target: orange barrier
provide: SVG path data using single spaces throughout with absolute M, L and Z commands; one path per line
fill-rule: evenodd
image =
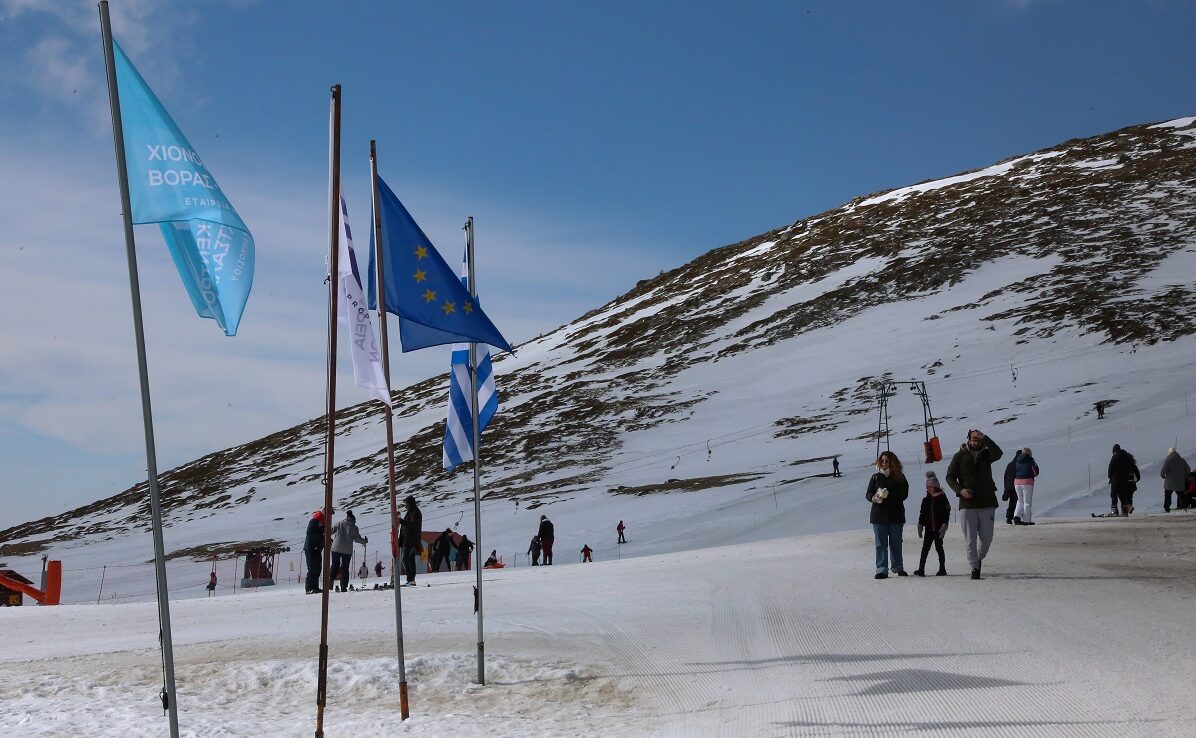
M 0 575 L 0 584 L 13 590 L 22 592 L 41 604 L 47 606 L 60 604 L 62 576 L 62 566 L 59 560 L 47 561 L 46 580 L 46 588 L 44 592 L 22 582 Z

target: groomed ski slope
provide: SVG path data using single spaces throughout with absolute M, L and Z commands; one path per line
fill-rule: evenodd
M 1043 520 L 1034 528 L 999 526 L 982 583 L 968 580 L 957 525 L 947 535 L 947 578 L 872 580 L 871 536 L 861 530 L 570 566 L 509 569 L 486 573 L 487 687 L 473 686 L 476 631 L 468 573 L 420 577 L 435 586 L 403 590 L 412 720 L 398 721 L 392 593 L 371 591 L 332 596 L 330 688 L 325 727 L 328 736 L 728 736 L 854 735 L 1021 736 L 1191 736 L 1196 661 L 1190 658 L 1192 598 L 1196 591 L 1196 514 L 1174 513 L 1129 519 Z M 156 705 L 160 679 L 153 603 L 0 610 L 0 730 L 11 736 L 162 736 L 167 725 Z M 286 584 L 277 588 L 172 604 L 184 736 L 297 736 L 313 734 L 319 599 Z M 919 541 L 907 525 L 906 567 L 914 569 Z M 868 511 L 861 492 L 857 512 L 863 521 Z

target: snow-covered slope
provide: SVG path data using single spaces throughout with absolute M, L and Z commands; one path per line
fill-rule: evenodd
M 636 545 L 622 554 L 665 552 L 800 533 L 848 529 L 864 523 L 863 488 L 875 451 L 877 381 L 925 379 L 947 457 L 970 427 L 982 428 L 1004 447 L 1031 446 L 1044 471 L 1035 501 L 1041 514 L 1070 514 L 1105 508 L 1104 468 L 1114 441 L 1134 451 L 1149 481 L 1170 445 L 1194 452 L 1187 395 L 1196 392 L 1196 313 L 1191 279 L 1196 261 L 1196 118 L 1187 118 L 1069 142 L 977 171 L 853 200 L 839 208 L 710 252 L 535 340 L 495 362 L 503 405 L 484 438 L 483 547 L 511 556 L 524 550 L 542 512 L 557 523 L 558 549 L 571 552 L 588 542 L 602 557 L 614 554 L 614 525 L 623 518 Z M 322 418 L 213 454 L 162 474 L 167 550 L 181 556 L 226 551 L 256 540 L 298 544 L 308 515 L 322 500 Z M 43 550 L 73 565 L 143 561 L 151 557 L 144 484 L 81 509 L 0 532 L 0 557 L 19 568 L 36 570 Z M 422 499 L 426 528 L 473 530 L 470 474 L 439 472 L 446 382 L 439 377 L 396 392 L 399 491 Z M 367 532 L 382 542 L 388 529 L 383 426 L 377 404 L 362 404 L 338 413 L 337 508 L 353 507 Z M 915 475 L 921 475 L 922 414 L 916 398 L 903 392 L 891 401 L 892 446 Z M 829 458 L 840 454 L 845 477 L 831 480 Z M 1111 402 L 1108 418 L 1096 421 L 1092 403 Z M 1140 501 L 1148 507 L 1154 500 L 1148 480 Z

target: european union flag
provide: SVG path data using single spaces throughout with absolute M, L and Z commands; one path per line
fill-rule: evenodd
M 488 344 L 509 351 L 511 347 L 430 241 L 398 198 L 379 176 L 377 183 L 379 194 L 386 310 L 400 318 L 400 338 L 403 353 L 436 345 L 474 342 Z M 370 249 L 369 266 L 369 308 L 375 309 L 377 304 L 374 249 Z

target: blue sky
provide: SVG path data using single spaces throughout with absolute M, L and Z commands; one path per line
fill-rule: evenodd
M 465 216 L 477 218 L 479 284 L 489 312 L 513 343 L 535 337 L 622 293 L 639 281 L 718 247 L 836 206 L 857 195 L 951 174 L 1071 138 L 1196 113 L 1191 45 L 1196 3 L 1183 0 L 982 0 L 931 2 L 569 2 L 347 3 L 216 1 L 200 4 L 112 0 L 115 34 L 216 176 L 254 234 L 259 252 L 255 285 L 238 338 L 224 339 L 213 322 L 196 319 L 155 229 L 138 229 L 139 249 L 160 469 L 322 414 L 328 87 L 343 84 L 345 188 L 359 231 L 368 221 L 368 139 L 378 139 L 382 173 L 447 257 L 458 258 Z M 0 528 L 106 496 L 144 478 L 144 462 L 123 246 L 95 3 L 0 0 L 0 277 L 0 446 Z M 392 358 L 396 387 L 448 369 L 448 348 Z M 339 401 L 344 406 L 367 399 L 343 374 Z

